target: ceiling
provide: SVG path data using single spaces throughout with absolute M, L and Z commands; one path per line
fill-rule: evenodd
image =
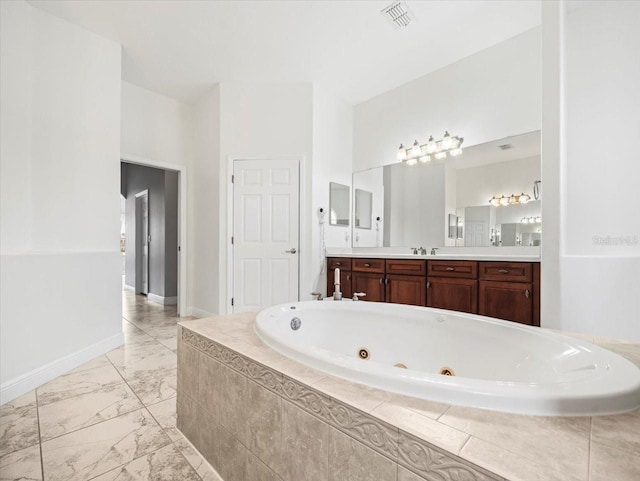
M 415 20 L 405 29 L 398 31 L 379 12 L 392 1 L 202 1 L 174 1 L 30 0 L 32 5 L 121 44 L 123 48 L 122 80 L 192 104 L 216 82 L 317 82 L 352 104 L 361 102 L 539 25 L 541 16 L 540 0 L 470 1 L 405 0 Z

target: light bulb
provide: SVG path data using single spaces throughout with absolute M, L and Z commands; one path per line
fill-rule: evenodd
M 505 196 L 501 196 L 503 197 L 500 197 L 500 204 L 501 206 L 505 206 L 509 204 L 509 198 Z
M 404 144 L 400 144 L 397 155 L 397 159 L 400 161 L 404 161 L 406 158 L 406 151 L 403 145 Z
M 442 141 L 442 149 L 445 150 L 449 150 L 454 147 L 453 143 L 454 144 L 453 140 L 448 132 L 449 131 L 445 131 L 444 137 Z
M 518 197 L 514 194 L 512 194 L 509 198 L 508 204 L 516 204 L 518 201 Z
M 408 158 L 405 163 L 410 166 L 413 166 L 417 164 L 417 159 L 415 158 Z
M 430 161 L 431 160 L 431 156 L 429 155 L 420 156 L 418 160 L 422 163 L 426 163 Z
M 519 197 L 518 200 L 519 203 L 525 204 L 530 200 L 530 196 L 527 194 L 522 193 Z
M 442 152 L 438 152 L 434 155 L 435 159 L 440 160 L 441 160 L 447 157 L 447 153 L 443 151 Z
M 494 196 L 489 200 L 489 204 L 496 207 L 500 205 L 500 198 L 496 196 Z
M 417 157 L 421 154 L 421 150 L 420 145 L 417 139 L 414 142 L 412 147 L 410 153 L 412 157 Z
M 453 156 L 458 156 L 462 154 L 462 149 L 458 147 L 450 151 L 450 155 Z
M 432 154 L 436 152 L 438 148 L 437 149 L 437 144 L 433 137 L 434 136 L 430 136 L 428 140 L 428 142 L 426 146 L 426 153 L 428 154 Z
M 541 223 L 541 218 L 542 217 L 538 216 L 535 218 L 535 222 L 537 223 Z

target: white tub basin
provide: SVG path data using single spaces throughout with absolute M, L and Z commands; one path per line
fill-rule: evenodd
M 587 415 L 619 413 L 640 408 L 640 369 L 622 357 L 598 346 L 537 328 L 480 316 L 422 307 L 372 302 L 321 302 L 309 301 L 275 306 L 259 312 L 256 321 L 257 335 L 270 347 L 309 366 L 357 382 L 399 393 L 450 404 L 479 407 L 507 412 L 540 415 Z M 291 326 L 293 318 L 300 319 L 300 327 L 295 331 Z M 367 360 L 359 358 L 362 348 L 370 354 Z M 439 374 L 444 367 L 456 376 Z M 407 367 L 395 367 L 396 363 Z

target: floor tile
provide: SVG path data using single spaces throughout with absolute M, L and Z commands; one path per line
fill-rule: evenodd
M 61 376 L 37 388 L 38 402 L 40 406 L 95 391 L 103 388 L 108 385 L 119 384 L 123 382 L 122 378 L 116 369 L 111 365 L 106 365 L 101 367 L 73 372 Z
M 189 463 L 196 471 L 203 481 L 223 481 L 216 471 L 209 465 L 195 448 L 183 437 L 175 441 L 175 446 L 180 450 L 182 454 Z
M 0 479 L 3 481 L 42 481 L 42 472 L 40 454 L 40 447 L 37 443 L 36 445 L 16 451 L 10 454 L 0 457 Z
M 14 413 L 18 410 L 32 408 L 36 407 L 36 398 L 35 389 L 19 397 L 0 406 L 0 418 Z
M 167 400 L 148 406 L 148 409 L 152 415 L 172 440 L 181 439 L 182 437 L 176 427 L 176 396 Z
M 174 445 L 170 444 L 160 449 L 112 470 L 93 479 L 95 481 L 200 481 L 200 478 L 196 472 L 180 453 Z
M 39 443 L 39 437 L 37 411 L 37 407 L 22 407 L 24 408 L 15 409 L 0 418 L 0 457 L 13 452 Z
M 44 470 L 47 481 L 71 481 L 88 480 L 154 451 L 170 443 L 170 440 L 145 408 L 42 443 L 42 451 Z
M 147 406 L 169 399 L 176 396 L 177 382 L 177 369 L 160 368 L 154 369 L 144 369 L 138 370 L 134 367 L 130 368 L 123 368 L 121 372 L 127 383 L 144 404 Z
M 48 440 L 104 421 L 141 408 L 142 404 L 128 386 L 123 382 L 119 384 L 110 384 L 101 389 L 56 402 L 40 406 L 39 411 L 40 426 L 42 441 Z
M 637 452 L 633 454 L 615 449 L 596 442 L 592 442 L 591 451 L 591 466 L 590 481 L 637 481 L 640 477 L 640 456 Z

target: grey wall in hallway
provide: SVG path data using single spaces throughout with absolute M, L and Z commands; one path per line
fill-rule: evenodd
M 122 190 L 126 200 L 126 210 L 125 221 L 126 243 L 125 283 L 130 286 L 136 286 L 136 231 L 135 227 L 136 201 L 136 194 L 145 190 L 149 190 L 149 233 L 151 237 L 149 248 L 149 292 L 162 297 L 175 297 L 177 293 L 177 208 L 178 173 L 143 166 L 123 163 L 122 174 Z

